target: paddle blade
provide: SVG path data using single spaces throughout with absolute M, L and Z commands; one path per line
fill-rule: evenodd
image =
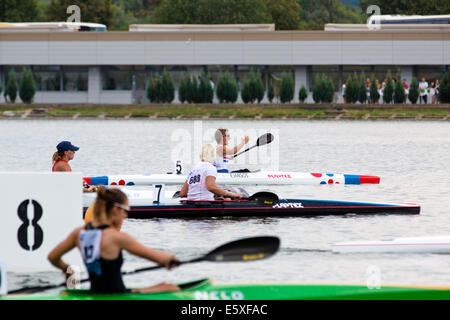
M 260 146 L 265 145 L 270 143 L 274 140 L 274 136 L 270 133 L 267 133 L 258 138 L 258 139 L 256 143 L 257 146 Z
M 222 262 L 252 261 L 268 258 L 277 252 L 280 246 L 280 238 L 269 236 L 264 236 L 262 237 L 256 237 L 241 239 L 223 245 L 217 248 L 206 255 L 203 260 L 207 261 Z

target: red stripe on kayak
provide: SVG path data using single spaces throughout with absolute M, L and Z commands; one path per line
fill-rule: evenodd
M 408 244 L 405 243 L 401 244 L 352 244 L 344 245 L 346 244 L 338 245 L 333 245 L 331 246 L 338 247 L 347 247 L 366 246 L 400 246 L 419 245 L 450 245 L 450 243 L 414 243 Z
M 360 184 L 379 184 L 380 182 L 380 177 L 376 176 L 368 176 L 360 175 Z

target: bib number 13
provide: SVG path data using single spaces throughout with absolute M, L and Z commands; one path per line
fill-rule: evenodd
M 18 208 L 18 215 L 19 219 L 23 222 L 20 226 L 17 233 L 18 240 L 19 244 L 24 250 L 31 251 L 37 250 L 42 244 L 44 235 L 43 231 L 41 227 L 38 223 L 41 218 L 42 218 L 43 210 L 40 204 L 36 201 L 27 199 L 20 204 Z M 33 229 L 34 239 L 32 246 L 29 245 L 28 232 L 30 225 Z M 31 201 L 33 208 L 34 214 L 31 220 L 28 217 L 28 208 Z

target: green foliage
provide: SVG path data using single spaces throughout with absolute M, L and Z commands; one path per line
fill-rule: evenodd
M 280 94 L 279 92 L 280 97 L 280 101 L 283 103 L 288 103 L 292 101 L 294 97 L 294 80 L 292 74 L 284 72 L 283 73 L 281 78 L 280 87 Z
M 294 30 L 298 29 L 300 18 L 299 14 L 300 12 L 300 7 L 296 0 L 265 0 L 265 4 L 270 14 L 275 25 L 276 30 Z
M 174 100 L 175 94 L 175 86 L 172 77 L 170 73 L 166 71 L 164 71 L 162 76 L 159 94 L 160 101 L 164 103 L 170 103 Z
M 209 79 L 205 73 L 202 73 L 199 84 L 197 92 L 198 103 L 211 103 L 213 102 L 214 92 L 213 90 Z
M 323 30 L 326 23 L 365 23 L 367 19 L 367 16 L 362 14 L 361 9 L 341 3 L 339 0 L 297 0 L 297 1 L 301 8 L 300 13 L 300 22 L 299 29 L 304 30 Z
M 116 7 L 112 4 L 112 0 L 91 0 L 87 1 L 83 0 L 51 0 L 47 8 L 47 19 L 50 21 L 66 21 L 69 16 L 66 11 L 68 6 L 75 5 L 80 6 L 81 14 L 81 21 L 84 22 L 99 23 L 104 24 L 108 27 L 114 25 L 115 9 Z
M 241 96 L 244 102 L 247 103 L 261 102 L 264 97 L 265 92 L 260 73 L 256 73 L 253 71 L 251 71 L 248 78 L 244 81 L 242 89 Z
M 358 101 L 360 89 L 359 80 L 358 76 L 355 72 L 353 75 L 348 78 L 346 86 L 346 94 L 347 102 L 350 103 L 355 103 Z
M 303 85 L 302 85 L 299 91 L 299 101 L 302 103 L 304 103 L 308 96 L 308 93 L 306 87 Z
M 160 87 L 160 79 L 159 75 L 154 76 L 156 75 L 151 74 L 150 76 L 150 80 L 147 87 L 147 97 L 151 103 L 158 102 L 160 101 L 159 93 Z
M 254 74 L 252 81 L 254 87 L 255 95 L 255 100 L 259 103 L 263 100 L 265 92 L 265 90 L 261 75 L 258 71 L 256 74 Z
M 187 101 L 188 92 L 190 84 L 190 76 L 187 74 L 185 74 L 180 80 L 180 84 L 178 90 L 178 97 L 180 102 L 183 103 L 186 101 Z
M 153 18 L 153 23 L 166 24 L 241 24 L 264 23 L 268 23 L 272 22 L 272 18 L 265 5 L 264 0 L 170 0 L 164 0 L 159 7 L 155 10 Z
M 36 92 L 36 85 L 33 76 L 32 71 L 28 68 L 23 67 L 25 68 L 22 69 L 22 73 L 19 86 L 19 95 L 21 99 L 23 102 L 28 104 L 32 102 Z
M 325 91 L 324 102 L 328 103 L 332 103 L 334 98 L 335 90 L 334 82 L 333 81 L 331 77 L 325 77 L 325 81 L 324 79 L 325 85 Z
M 392 77 L 390 71 L 389 71 L 386 78 L 386 82 L 384 90 L 383 99 L 384 102 L 389 104 L 390 103 L 392 102 L 393 98 L 393 88 Z
M 331 78 L 324 75 L 317 75 L 314 82 L 313 89 L 313 100 L 317 103 L 329 103 L 333 102 L 334 95 L 335 93 L 335 89 L 333 81 Z M 305 92 L 307 97 L 306 89 L 305 87 Z
M 390 14 L 413 15 L 435 15 L 448 14 L 450 11 L 450 2 L 441 0 L 416 0 L 412 1 L 398 0 L 360 0 L 359 4 L 364 13 L 369 5 L 376 5 L 380 7 L 382 11 L 382 14 Z
M 216 90 L 217 96 L 220 102 L 221 103 L 225 102 L 229 103 L 233 103 L 236 102 L 238 94 L 238 90 L 236 82 L 232 75 L 228 72 L 224 73 L 221 73 L 218 78 L 218 81 Z
M 378 89 L 378 87 L 376 83 L 376 79 L 374 75 L 371 76 L 370 96 L 370 100 L 372 104 L 375 104 L 379 102 L 380 95 Z
M 21 0 L 20 2 L 16 0 L 0 0 L 0 22 L 32 22 L 36 21 L 40 18 L 40 14 L 37 0 Z
M 394 90 L 394 95 L 393 100 L 394 98 L 394 103 L 399 104 L 403 104 L 405 101 L 405 90 L 401 80 L 402 79 L 400 70 L 398 70 L 397 77 L 397 81 Z
M 12 103 L 14 103 L 17 97 L 17 91 L 18 91 L 16 78 L 14 69 L 11 69 L 8 75 L 8 77 L 4 93 L 5 99 L 7 99 Z
M 268 88 L 267 96 L 270 103 L 272 103 L 272 102 L 274 98 L 275 88 L 272 80 L 270 80 Z
M 199 84 L 195 75 L 192 75 L 191 78 L 190 85 L 190 89 L 188 92 L 187 100 L 191 103 L 199 103 L 200 101 L 201 100 L 198 92 Z
M 366 84 L 366 79 L 365 74 L 363 71 L 360 75 L 358 83 L 358 101 L 362 104 L 363 104 L 367 101 Z
M 412 104 L 416 104 L 419 97 L 419 90 L 418 81 L 416 77 L 413 77 L 409 87 L 408 99 Z
M 312 96 L 315 103 L 320 103 L 323 99 L 322 92 L 323 94 L 323 80 L 321 76 L 320 75 L 316 75 L 315 77 L 313 86 L 312 91 Z
M 439 97 L 439 101 L 442 103 L 450 103 L 450 72 L 446 72 L 448 73 L 445 73 L 440 81 Z
M 247 104 L 247 103 L 251 102 L 251 94 L 250 81 L 251 80 L 247 79 L 243 82 L 241 93 L 241 97 L 243 102 Z

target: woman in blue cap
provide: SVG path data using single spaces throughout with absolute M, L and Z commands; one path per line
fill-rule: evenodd
M 67 141 L 61 141 L 57 146 L 57 151 L 53 154 L 52 161 L 53 163 L 52 172 L 70 172 L 72 171 L 71 167 L 68 162 L 74 159 L 75 152 L 79 150 L 79 147 L 74 146 L 71 142 Z M 96 191 L 96 186 L 88 186 L 83 180 L 83 192 L 91 192 Z

